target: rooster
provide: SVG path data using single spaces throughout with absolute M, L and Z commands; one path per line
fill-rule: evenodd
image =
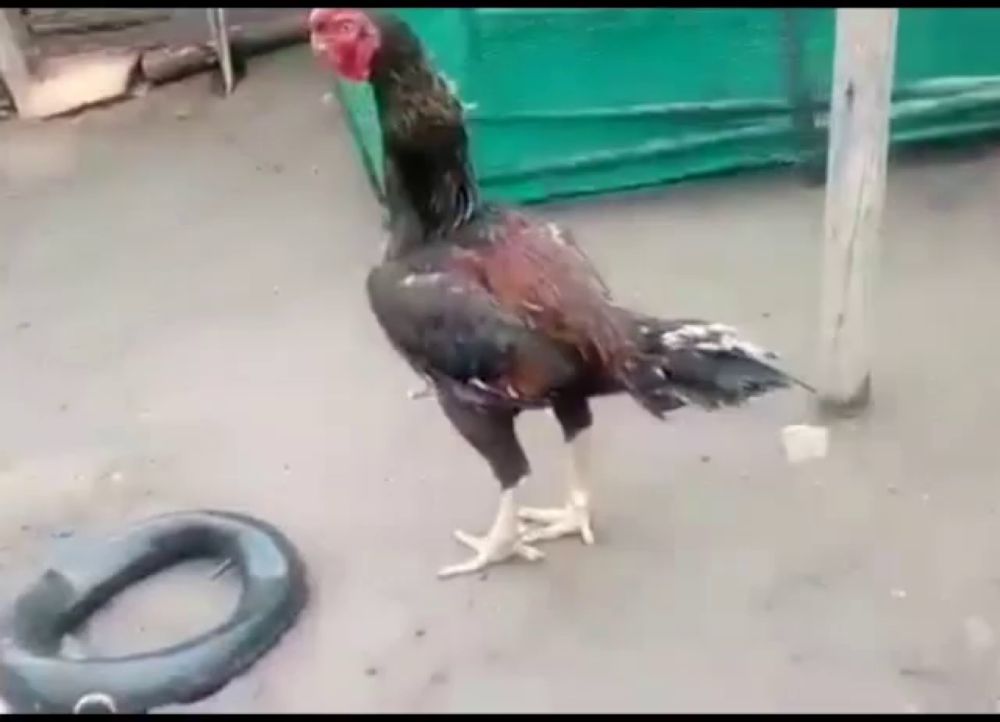
M 541 560 L 538 542 L 578 534 L 587 545 L 594 542 L 591 515 L 591 397 L 625 392 L 656 418 L 688 404 L 710 409 L 737 404 L 765 392 L 801 382 L 772 366 L 773 355 L 746 341 L 725 325 L 694 319 L 667 320 L 631 311 L 615 303 L 600 275 L 564 227 L 483 199 L 470 158 L 462 107 L 443 78 L 434 71 L 417 36 L 401 19 L 389 13 L 350 9 L 314 9 L 310 16 L 311 45 L 318 58 L 344 80 L 372 85 L 384 148 L 384 189 L 389 235 L 382 261 L 368 274 L 367 290 L 371 308 L 392 346 L 430 385 L 444 413 L 459 434 L 487 461 L 500 487 L 500 502 L 491 528 L 481 537 L 456 530 L 456 539 L 473 551 L 470 559 L 440 569 L 440 578 L 470 573 L 512 558 Z M 551 409 L 572 452 L 566 504 L 554 509 L 519 508 L 515 492 L 529 474 L 529 463 L 516 435 L 514 421 L 523 410 Z

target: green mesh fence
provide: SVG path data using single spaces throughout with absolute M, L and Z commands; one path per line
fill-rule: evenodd
M 454 82 L 466 108 L 475 168 L 489 197 L 515 202 L 533 202 L 559 196 L 606 192 L 676 181 L 694 176 L 788 163 L 823 164 L 834 36 L 833 9 L 431 9 L 397 9 L 421 37 L 439 69 Z M 1000 9 L 905 8 L 900 10 L 892 125 L 893 144 L 984 134 L 1000 127 Z M 381 182 L 381 148 L 370 90 L 364 86 L 338 84 L 337 90 L 374 183 Z

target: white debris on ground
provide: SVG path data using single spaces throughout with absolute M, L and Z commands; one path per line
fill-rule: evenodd
M 787 460 L 791 463 L 795 464 L 826 457 L 829 444 L 829 433 L 827 427 L 802 424 L 785 426 L 782 430 L 782 440 Z

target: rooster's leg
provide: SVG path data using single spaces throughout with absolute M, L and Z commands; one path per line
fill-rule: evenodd
M 591 526 L 590 503 L 592 485 L 591 432 L 592 417 L 586 399 L 559 402 L 553 408 L 570 448 L 570 466 L 568 476 L 568 497 L 564 507 L 551 509 L 539 508 L 522 508 L 519 512 L 520 519 L 540 525 L 523 534 L 522 539 L 527 543 L 554 539 L 564 536 L 578 534 L 587 545 L 595 543 Z
M 489 463 L 501 487 L 500 502 L 494 522 L 485 536 L 477 537 L 458 530 L 454 534 L 458 541 L 473 549 L 474 555 L 467 561 L 440 569 L 438 575 L 443 578 L 480 571 L 490 565 L 516 557 L 531 561 L 541 559 L 544 554 L 525 543 L 520 534 L 515 496 L 516 487 L 529 471 L 528 461 L 517 439 L 513 423 L 516 412 L 504 409 L 471 407 L 445 390 L 437 394 L 439 402 L 446 415 L 460 433 Z
M 468 561 L 442 568 L 437 575 L 442 578 L 480 571 L 489 565 L 501 562 L 516 556 L 529 561 L 534 561 L 542 558 L 542 552 L 524 543 L 520 537 L 514 491 L 513 487 L 502 491 L 499 505 L 496 517 L 488 533 L 482 537 L 476 537 L 460 530 L 455 530 L 455 536 L 458 541 L 471 548 L 476 553 Z
M 519 512 L 520 519 L 541 525 L 527 531 L 522 538 L 527 543 L 555 539 L 563 536 L 579 534 L 585 543 L 589 545 L 594 543 L 594 535 L 591 527 L 590 510 L 590 465 L 589 430 L 577 435 L 571 442 L 571 467 L 569 475 L 569 489 L 566 504 L 560 508 L 522 508 Z

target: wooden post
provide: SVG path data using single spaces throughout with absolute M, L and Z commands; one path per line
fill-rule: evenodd
M 822 405 L 832 411 L 846 412 L 860 410 L 870 401 L 871 321 L 870 299 L 880 238 L 889 135 L 889 126 L 898 10 L 893 8 L 838 8 L 836 15 L 836 37 L 833 85 L 829 125 L 830 132 L 825 213 L 825 239 L 821 320 L 820 397 Z
M 0 8 L 0 76 L 6 85 L 16 107 L 20 108 L 26 105 L 32 81 L 30 60 L 26 51 L 27 41 L 27 29 L 17 9 Z

